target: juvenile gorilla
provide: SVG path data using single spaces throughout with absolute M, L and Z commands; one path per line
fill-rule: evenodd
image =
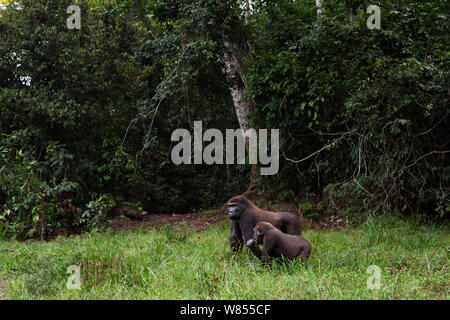
M 276 228 L 271 223 L 265 222 L 258 222 L 254 229 L 254 238 L 250 240 L 246 243 L 248 247 L 250 247 L 255 254 L 262 262 L 267 263 L 270 257 L 277 258 L 283 256 L 290 260 L 294 260 L 300 255 L 302 262 L 306 262 L 310 255 L 311 251 L 311 244 L 302 236 L 285 234 Z M 260 250 L 258 244 L 262 244 L 263 246 L 262 253 Z
M 237 250 L 241 248 L 243 243 L 243 236 L 246 242 L 253 239 L 253 229 L 258 222 L 264 221 L 269 222 L 274 226 L 286 234 L 299 235 L 301 234 L 301 223 L 299 219 L 295 214 L 287 212 L 273 212 L 264 210 L 257 207 L 254 203 L 243 196 L 236 196 L 228 201 L 228 213 L 231 220 L 232 218 L 232 225 L 229 239 L 232 250 Z

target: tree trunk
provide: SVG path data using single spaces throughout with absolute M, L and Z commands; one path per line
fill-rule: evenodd
M 230 84 L 230 91 L 240 127 L 243 131 L 249 129 L 248 124 L 248 117 L 250 113 L 250 108 L 252 104 L 251 100 L 245 98 L 246 88 L 246 82 L 244 76 L 240 73 L 243 66 L 243 57 L 239 49 L 229 43 L 225 42 L 226 51 L 223 55 L 223 61 L 225 65 L 225 73 Z
M 251 12 L 250 14 L 250 2 L 249 0 L 245 0 L 245 23 L 248 24 Z
M 224 70 L 229 86 L 236 114 L 241 130 L 245 133 L 249 128 L 248 121 L 254 101 L 245 97 L 247 90 L 246 80 L 243 74 L 244 62 L 244 58 L 252 58 L 250 50 L 251 46 L 248 42 L 243 39 L 241 43 L 229 42 L 224 39 L 224 49 L 222 54 L 219 58 L 224 64 Z M 252 164 L 250 184 L 244 195 L 248 194 L 256 187 L 257 175 L 257 164 Z M 245 0 L 245 24 L 248 24 L 251 15 L 250 4 L 250 0 Z M 244 136 L 245 142 L 245 147 L 248 154 L 249 152 L 249 140 Z M 225 2 L 219 2 L 218 6 L 224 6 Z
M 323 5 L 322 7 L 323 1 L 324 0 L 316 0 L 317 12 L 318 17 L 321 13 L 322 15 L 323 9 Z
M 230 85 L 229 89 L 232 97 L 235 110 L 240 127 L 243 132 L 247 131 L 249 129 L 248 118 L 251 112 L 251 108 L 254 104 L 253 100 L 245 98 L 246 90 L 246 80 L 242 73 L 243 67 L 244 67 L 243 62 L 246 57 L 250 57 L 250 49 L 246 46 L 238 46 L 224 41 L 225 50 L 222 57 L 225 67 L 224 71 Z M 251 174 L 249 187 L 244 194 L 248 194 L 256 187 L 257 175 L 257 164 L 252 164 Z M 248 139 L 244 137 L 245 139 L 245 145 L 247 153 L 249 152 L 249 143 Z

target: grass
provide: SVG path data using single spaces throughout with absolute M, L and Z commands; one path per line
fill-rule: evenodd
M 159 230 L 142 228 L 126 231 L 93 232 L 80 236 L 62 237 L 50 242 L 29 241 L 25 243 L 10 241 L 0 242 L 0 295 L 7 299 L 448 299 L 450 281 L 448 273 L 450 242 L 447 226 L 421 225 L 413 220 L 403 220 L 391 217 L 382 217 L 367 221 L 364 225 L 343 230 L 306 230 L 303 235 L 312 243 L 313 251 L 307 266 L 303 266 L 299 263 L 277 263 L 266 269 L 246 248 L 242 253 L 232 254 L 227 242 L 230 221 L 223 221 L 202 232 L 196 233 L 185 227 L 165 227 Z M 69 276 L 66 272 L 69 265 L 80 265 L 82 281 L 80 290 L 68 289 L 66 285 Z M 366 271 L 371 264 L 381 267 L 381 286 L 379 290 L 367 288 L 366 282 L 370 275 Z

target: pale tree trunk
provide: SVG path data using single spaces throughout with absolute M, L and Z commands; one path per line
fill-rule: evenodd
M 224 42 L 225 50 L 222 57 L 222 60 L 225 66 L 224 71 L 230 85 L 229 89 L 231 94 L 236 114 L 241 129 L 244 133 L 249 129 L 248 120 L 254 101 L 245 97 L 247 89 L 246 86 L 246 80 L 242 73 L 243 67 L 243 62 L 246 57 L 250 57 L 250 49 L 246 46 L 240 46 Z M 248 189 L 244 193 L 245 196 L 255 189 L 257 178 L 257 164 L 252 164 L 250 182 Z M 249 143 L 248 138 L 245 138 L 245 145 L 247 153 L 249 153 Z
M 247 41 L 243 41 L 243 43 L 238 44 L 225 41 L 224 44 L 225 49 L 224 52 L 220 58 L 225 65 L 224 72 L 230 85 L 229 89 L 231 94 L 236 114 L 241 129 L 244 133 L 249 129 L 248 120 L 254 105 L 254 100 L 246 98 L 247 86 L 245 76 L 243 75 L 244 61 L 245 58 L 251 58 L 250 45 Z M 243 194 L 248 195 L 252 190 L 256 188 L 257 176 L 257 164 L 252 164 L 251 171 L 250 183 L 247 190 Z M 250 0 L 245 0 L 245 24 L 249 23 L 250 15 Z M 248 154 L 249 152 L 249 142 L 248 138 L 244 137 L 245 141 L 245 147 Z
M 318 16 L 323 13 L 324 9 L 323 11 L 323 0 L 316 0 L 317 14 Z
M 245 0 L 245 23 L 248 24 L 250 16 L 250 2 L 249 0 Z
M 248 117 L 250 114 L 250 109 L 252 104 L 251 100 L 245 98 L 246 88 L 246 82 L 244 77 L 241 72 L 243 66 L 242 63 L 243 58 L 239 49 L 225 41 L 225 47 L 227 51 L 223 55 L 223 61 L 225 65 L 224 71 L 230 84 L 230 91 L 240 127 L 245 132 L 248 128 Z

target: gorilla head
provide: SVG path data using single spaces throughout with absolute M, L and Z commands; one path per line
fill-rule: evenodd
M 230 219 L 234 220 L 238 219 L 241 215 L 244 210 L 245 212 L 246 207 L 245 198 L 241 196 L 237 196 L 229 200 L 228 205 L 228 214 Z
M 254 236 L 253 240 L 262 245 L 263 243 L 264 236 L 267 231 L 273 228 L 275 228 L 272 224 L 265 222 L 258 222 L 254 228 Z

